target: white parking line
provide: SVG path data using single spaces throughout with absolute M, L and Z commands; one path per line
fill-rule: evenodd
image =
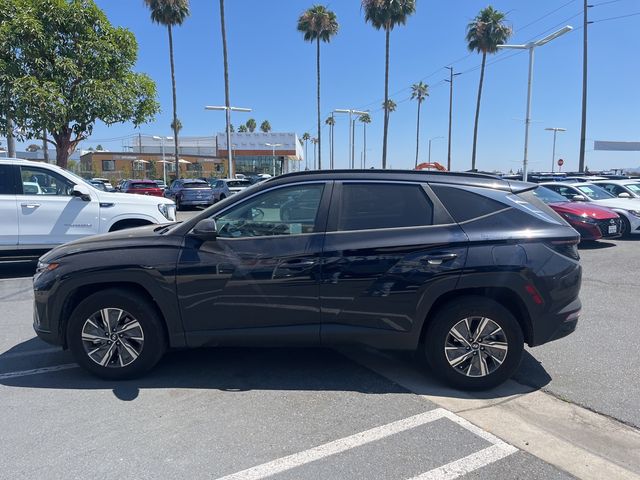
M 4 360 L 8 359 L 21 357 L 35 355 L 40 355 L 58 352 L 63 352 L 63 349 L 60 347 L 53 347 L 49 348 L 43 349 L 24 351 L 18 352 L 10 352 L 0 353 L 0 360 Z
M 442 418 L 450 419 L 459 425 L 493 444 L 493 445 L 474 454 L 425 473 L 415 478 L 436 480 L 453 479 L 501 459 L 517 451 L 515 447 L 510 446 L 496 437 L 473 425 L 449 411 L 441 408 L 437 408 L 430 411 L 374 428 L 269 462 L 229 475 L 220 478 L 217 480 L 260 480 L 315 461 L 409 430 Z
M 0 380 L 2 380 L 20 377 L 39 374 L 64 370 L 80 367 L 76 364 L 64 364 L 55 366 L 39 368 L 35 369 L 19 371 L 3 373 L 0 373 Z

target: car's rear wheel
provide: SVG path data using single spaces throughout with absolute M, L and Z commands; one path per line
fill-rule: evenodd
M 631 235 L 631 226 L 630 222 L 624 215 L 620 214 L 621 224 L 621 237 L 624 238 L 629 238 Z
M 522 330 L 516 319 L 505 307 L 490 299 L 478 296 L 469 296 L 446 305 L 437 312 L 435 317 L 429 325 L 424 338 L 423 346 L 427 361 L 435 374 L 454 387 L 471 390 L 486 389 L 499 385 L 511 377 L 518 367 L 522 357 L 524 342 Z
M 180 211 L 183 210 L 183 207 L 181 203 L 180 197 L 176 196 L 175 200 L 176 206 L 176 211 Z
M 150 370 L 161 358 L 166 348 L 163 327 L 154 308 L 145 298 L 119 289 L 109 289 L 89 296 L 78 305 L 71 315 L 67 330 L 67 338 L 68 344 L 77 362 L 88 371 L 100 377 L 110 379 L 123 379 L 136 377 Z

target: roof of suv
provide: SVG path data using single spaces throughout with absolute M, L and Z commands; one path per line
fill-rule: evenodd
M 276 183 L 276 182 L 298 178 L 308 180 L 379 180 L 412 181 L 471 186 L 513 191 L 521 191 L 537 187 L 537 185 L 520 181 L 506 180 L 496 176 L 482 173 L 460 172 L 417 171 L 409 170 L 383 170 L 379 169 L 357 170 L 347 170 L 315 171 L 294 172 L 271 178 L 266 181 Z

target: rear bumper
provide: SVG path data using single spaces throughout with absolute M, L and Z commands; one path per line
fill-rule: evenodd
M 214 203 L 214 199 L 213 198 L 209 199 L 189 199 L 181 198 L 180 201 L 181 205 L 189 206 L 206 205 L 210 205 Z
M 582 307 L 581 300 L 577 298 L 557 312 L 548 315 L 536 322 L 538 328 L 534 328 L 534 337 L 531 346 L 537 346 L 565 337 L 576 330 Z

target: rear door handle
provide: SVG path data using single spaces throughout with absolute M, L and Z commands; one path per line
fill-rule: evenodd
M 289 269 L 304 269 L 309 268 L 313 266 L 317 263 L 315 260 L 306 260 L 301 259 L 297 260 L 292 260 L 281 263 L 281 267 Z
M 453 253 L 444 253 L 442 254 L 435 254 L 426 256 L 423 260 L 430 265 L 440 265 L 445 262 L 451 261 L 457 258 L 457 254 Z
M 26 208 L 33 209 L 37 208 L 41 205 L 38 203 L 21 203 L 21 206 Z

